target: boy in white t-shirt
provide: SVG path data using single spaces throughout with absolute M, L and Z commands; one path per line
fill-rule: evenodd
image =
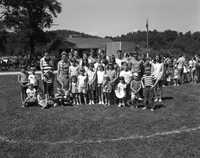
M 132 78 L 132 72 L 130 71 L 127 63 L 124 63 L 124 70 L 121 71 L 119 77 L 123 77 L 125 81 L 126 84 L 130 84 L 130 82 Z
M 69 68 L 69 72 L 70 78 L 73 76 L 78 76 L 78 71 L 79 67 L 76 63 L 76 60 L 73 60 L 71 66 Z
M 29 84 L 33 84 L 33 85 L 36 90 L 38 90 L 39 85 L 39 81 L 36 74 L 35 73 L 35 68 L 33 68 L 35 67 L 31 68 L 31 71 L 28 77 L 29 83 Z
M 88 76 L 88 92 L 89 102 L 90 106 L 92 104 L 94 104 L 95 98 L 96 83 L 96 77 L 97 79 L 96 74 L 96 72 L 94 68 L 94 66 L 91 62 L 91 64 L 89 64 L 89 69 L 86 71 Z

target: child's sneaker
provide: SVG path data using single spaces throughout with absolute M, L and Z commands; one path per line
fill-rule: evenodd
M 153 112 L 155 110 L 152 108 L 149 110 Z
M 118 104 L 119 109 L 122 105 L 120 104 Z
M 156 98 L 155 97 L 154 102 L 158 102 L 158 98 Z
M 89 101 L 89 105 L 93 104 L 92 103 L 92 101 Z
M 94 105 L 94 101 L 92 101 L 91 104 Z
M 147 108 L 148 107 L 143 107 L 142 110 L 146 110 Z
M 139 97 L 138 100 L 140 101 L 144 100 L 143 99 Z
M 56 102 L 53 106 L 54 108 L 58 106 L 58 104 Z
M 159 103 L 163 102 L 162 101 L 161 97 L 159 100 Z

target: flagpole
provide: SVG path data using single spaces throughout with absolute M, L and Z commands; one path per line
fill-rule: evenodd
M 146 40 L 147 44 L 146 42 L 147 48 L 147 57 L 149 57 L 149 27 L 148 18 L 146 21 L 146 27 L 147 31 L 146 36 Z

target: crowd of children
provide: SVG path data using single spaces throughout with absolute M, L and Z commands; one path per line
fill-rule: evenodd
M 155 108 L 156 102 L 162 102 L 162 87 L 165 85 L 173 85 L 177 86 L 187 82 L 198 82 L 198 70 L 200 66 L 198 66 L 199 61 L 197 56 L 192 59 L 187 61 L 183 55 L 179 59 L 171 58 L 166 58 L 158 56 L 153 58 L 145 57 L 145 58 L 136 52 L 132 54 L 124 53 L 120 51 L 117 52 L 117 57 L 113 56 L 106 56 L 106 53 L 102 51 L 95 56 L 93 52 L 89 55 L 84 53 L 81 58 L 76 50 L 68 53 L 64 52 L 62 54 L 61 60 L 58 64 L 57 76 L 53 71 L 48 59 L 48 54 L 47 52 L 40 62 L 41 75 L 35 73 L 35 69 L 34 67 L 28 72 L 23 66 L 18 78 L 21 89 L 21 94 L 22 106 L 25 107 L 35 105 L 40 105 L 43 109 L 50 106 L 69 105 L 75 105 L 75 106 L 87 104 L 91 105 L 96 104 L 104 105 L 108 106 L 113 105 L 118 105 L 118 107 L 131 106 L 138 108 L 139 103 L 143 105 L 143 109 L 149 109 L 154 112 Z M 56 92 L 54 88 L 56 83 L 57 87 L 58 87 Z

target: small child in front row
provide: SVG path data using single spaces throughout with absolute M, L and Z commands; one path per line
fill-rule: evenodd
M 27 90 L 26 89 L 27 98 L 26 98 L 24 103 L 24 107 L 32 106 L 37 104 L 37 94 L 36 89 L 35 89 L 33 84 L 29 84 Z
M 140 81 L 137 73 L 136 72 L 133 76 L 133 80 L 132 80 L 130 85 L 131 93 L 131 104 L 135 105 L 136 108 L 138 108 L 137 101 L 142 99 L 140 98 L 139 93 L 141 89 L 141 81 Z
M 155 109 L 153 99 L 154 92 L 153 87 L 154 89 L 154 78 L 152 74 L 151 73 L 151 64 L 149 63 L 148 62 L 145 66 L 145 73 L 142 78 L 142 83 L 141 81 L 142 85 L 144 98 L 144 104 L 145 108 L 144 106 L 143 110 L 148 109 L 150 108 L 152 112 L 153 110 L 154 112 L 154 107 Z
M 104 81 L 102 87 L 103 87 L 103 91 L 104 101 L 105 105 L 106 105 L 110 106 L 111 102 L 110 103 L 111 99 L 111 95 L 112 89 L 109 76 L 104 75 L 106 76 L 104 76 Z
M 119 102 L 118 107 L 124 107 L 125 105 L 126 94 L 126 90 L 127 86 L 125 82 L 124 77 L 120 77 L 119 80 L 119 84 L 118 82 L 117 87 L 115 91 L 116 97 L 118 98 Z
M 37 101 L 39 106 L 43 109 L 45 109 L 47 106 L 47 101 L 44 96 L 42 92 L 40 90 L 37 95 Z
M 78 92 L 78 88 L 77 77 L 76 76 L 72 76 L 71 81 L 70 87 L 70 91 L 72 95 L 73 99 L 73 104 L 75 105 L 79 105 L 80 103 L 79 104 Z

